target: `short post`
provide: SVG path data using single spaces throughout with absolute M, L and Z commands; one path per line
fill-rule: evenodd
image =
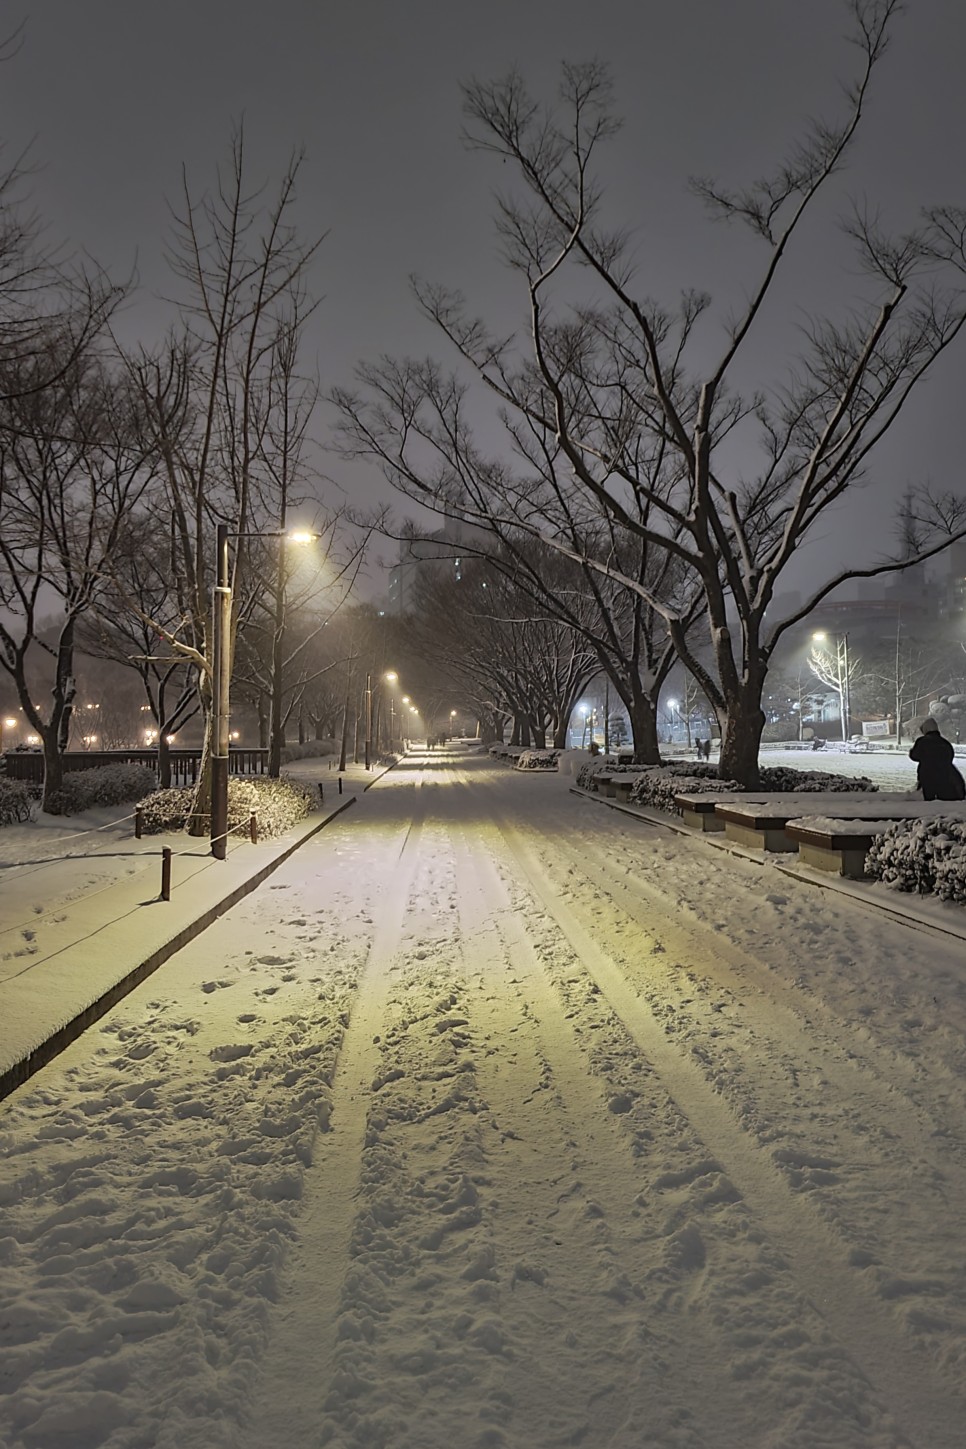
M 258 844 L 257 819 L 256 811 L 251 811 L 250 814 L 249 824 L 250 838 L 252 844 Z
M 338 793 L 341 795 L 343 792 L 343 778 L 340 774 L 338 777 Z
M 162 901 L 169 901 L 171 889 L 171 869 L 172 849 L 168 847 L 162 847 L 161 897 Z
M 134 830 L 135 838 L 139 839 L 142 838 L 142 810 L 140 805 L 136 805 L 134 813 L 135 825 Z

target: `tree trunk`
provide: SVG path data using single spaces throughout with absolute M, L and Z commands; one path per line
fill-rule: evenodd
M 661 762 L 657 723 L 657 714 L 650 699 L 643 694 L 631 701 L 625 701 L 629 717 L 633 748 L 633 764 L 645 766 L 659 766 Z
M 50 727 L 42 732 L 42 740 L 44 759 L 44 781 L 41 807 L 44 812 L 54 815 L 63 815 L 62 793 L 64 777 L 64 764 L 63 755 L 60 751 L 56 728 Z
M 165 733 L 159 729 L 157 744 L 157 765 L 159 788 L 164 789 L 171 789 L 171 769 L 170 748 Z
M 728 713 L 723 725 L 718 775 L 721 779 L 737 781 L 747 789 L 757 789 L 760 785 L 759 763 L 758 759 L 765 715 L 759 701 L 761 696 L 750 688 L 744 695 L 728 702 Z

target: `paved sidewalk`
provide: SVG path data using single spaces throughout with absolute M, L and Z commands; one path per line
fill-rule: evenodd
M 357 766 L 346 771 L 340 795 L 337 775 L 325 759 L 295 761 L 285 773 L 324 784 L 324 807 L 282 836 L 255 845 L 239 840 L 224 861 L 214 861 L 205 842 L 180 834 L 126 841 L 124 877 L 58 907 L 45 921 L 39 951 L 9 952 L 0 964 L 0 1098 L 8 1095 L 174 954 L 268 877 L 303 844 L 354 803 L 386 771 L 380 767 L 367 774 Z M 162 847 L 173 848 L 171 897 L 167 902 L 160 899 Z M 82 869 L 85 856 L 76 857 Z

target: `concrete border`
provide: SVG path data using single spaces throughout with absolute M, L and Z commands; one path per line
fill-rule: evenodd
M 56 1029 L 51 1035 L 0 1074 L 0 1101 L 9 1095 L 61 1052 L 176 953 L 200 934 L 247 895 L 256 889 L 300 848 L 356 802 L 357 796 L 351 795 L 315 826 L 301 834 L 288 847 L 230 890 L 227 894 L 178 931 L 75 1015 Z

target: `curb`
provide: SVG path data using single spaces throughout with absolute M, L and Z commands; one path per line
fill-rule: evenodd
M 276 857 L 262 866 L 160 946 L 68 1021 L 56 1029 L 53 1034 L 0 1074 L 0 1101 L 9 1095 L 61 1052 L 176 953 L 200 934 L 247 895 L 256 889 L 306 842 L 314 837 L 357 800 L 355 795 L 349 797 L 314 827 L 303 834 Z

